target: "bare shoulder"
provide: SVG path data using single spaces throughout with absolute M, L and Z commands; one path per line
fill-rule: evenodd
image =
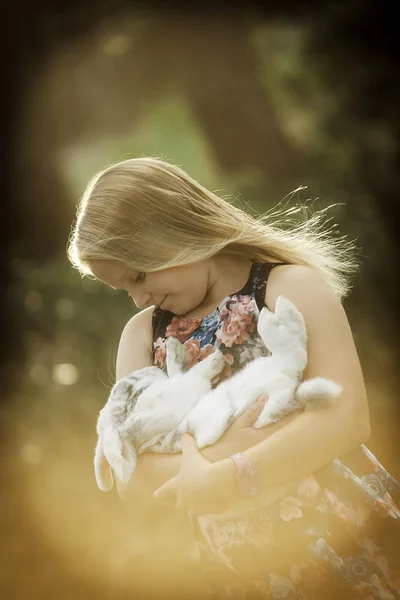
M 116 381 L 133 371 L 149 366 L 151 358 L 152 342 L 152 317 L 154 310 L 154 305 L 139 312 L 130 319 L 125 326 L 122 332 L 118 348 L 116 370 Z
M 342 411 L 344 423 L 351 423 L 357 439 L 355 443 L 364 443 L 370 436 L 369 410 L 364 378 L 350 325 L 339 297 L 321 275 L 312 268 L 300 265 L 284 265 L 273 268 L 268 280 L 265 298 L 265 305 L 274 312 L 277 298 L 282 295 L 289 299 L 303 315 L 307 333 L 308 364 L 303 374 L 304 381 L 315 377 L 324 377 L 342 385 L 342 394 L 336 404 L 337 410 Z
M 286 297 L 293 302 L 307 319 L 307 315 L 311 320 L 316 310 L 321 316 L 321 313 L 329 314 L 331 319 L 335 313 L 344 316 L 344 310 L 340 300 L 333 290 L 320 274 L 310 267 L 299 265 L 284 265 L 273 268 L 269 277 L 265 297 L 265 304 L 270 310 L 274 310 L 277 298 L 281 295 Z
M 348 365 L 357 360 L 352 332 L 345 311 L 339 298 L 323 277 L 312 268 L 300 265 L 284 265 L 273 269 L 268 280 L 265 298 L 265 305 L 274 312 L 277 298 L 281 295 L 290 300 L 301 313 L 304 319 L 308 336 L 309 364 L 308 375 L 314 374 L 314 365 L 321 371 L 324 362 L 323 370 L 327 373 L 327 364 L 333 365 L 332 355 L 336 354 L 348 359 Z
M 152 318 L 155 307 L 151 305 L 151 307 L 142 310 L 137 313 L 132 317 L 129 320 L 126 324 L 123 331 L 128 333 L 135 332 L 144 328 L 148 329 L 148 333 L 152 332 L 151 331 L 152 325 Z
M 268 281 L 265 299 L 265 304 L 270 310 L 274 311 L 277 298 L 282 295 L 289 299 L 302 314 L 306 325 L 308 342 L 308 365 L 304 374 L 306 379 L 319 376 L 330 378 L 347 388 L 361 416 L 365 415 L 367 405 L 363 377 L 351 329 L 344 309 L 340 300 L 328 283 L 316 271 L 309 267 L 298 265 L 283 265 L 272 270 Z M 368 419 L 363 417 L 363 422 Z

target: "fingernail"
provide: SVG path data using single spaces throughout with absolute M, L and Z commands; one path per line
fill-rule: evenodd
M 258 401 L 261 404 L 265 403 L 267 399 L 267 397 L 268 396 L 264 395 L 260 397 Z

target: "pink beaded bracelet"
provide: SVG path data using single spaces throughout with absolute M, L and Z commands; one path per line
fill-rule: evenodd
M 256 495 L 259 491 L 258 483 L 256 474 L 256 470 L 253 464 L 243 453 L 239 452 L 230 457 L 236 465 L 237 469 L 237 475 L 242 497 L 247 498 Z

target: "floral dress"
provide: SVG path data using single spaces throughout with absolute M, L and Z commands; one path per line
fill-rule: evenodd
M 206 578 L 209 597 L 218 598 L 293 600 L 356 600 L 387 600 L 400 599 L 400 485 L 365 446 L 361 446 L 333 461 L 294 486 L 290 493 L 256 509 L 224 520 L 208 515 L 191 519 L 200 561 Z M 187 319 L 157 308 L 153 314 L 153 364 L 166 369 L 166 339 L 172 335 L 185 345 L 190 355 L 190 368 L 217 349 L 225 354 L 227 365 L 214 384 L 229 377 L 257 357 L 270 354 L 258 335 L 257 328 L 258 315 L 263 306 L 268 276 L 277 263 L 253 263 L 247 283 L 240 291 L 225 298 L 215 310 L 203 319 Z

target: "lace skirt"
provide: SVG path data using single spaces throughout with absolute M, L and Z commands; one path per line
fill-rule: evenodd
M 193 521 L 196 543 L 210 598 L 302 600 L 389 600 L 400 599 L 400 484 L 384 468 L 370 451 L 363 445 L 354 451 L 322 468 L 300 483 L 290 495 L 277 499 L 271 504 L 239 517 L 221 522 L 207 521 L 201 517 Z

